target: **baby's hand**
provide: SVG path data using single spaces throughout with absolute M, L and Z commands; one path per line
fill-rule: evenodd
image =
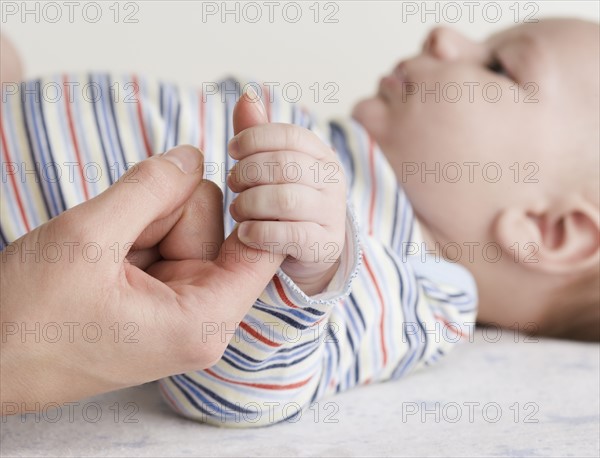
M 229 143 L 229 155 L 238 161 L 229 173 L 227 184 L 231 190 L 239 194 L 230 206 L 230 214 L 239 223 L 238 238 L 247 245 L 287 256 L 281 267 L 288 276 L 309 296 L 322 292 L 337 271 L 338 261 L 344 247 L 346 214 L 346 186 L 343 170 L 333 150 L 325 144 L 310 130 L 291 124 L 269 123 L 262 103 L 253 91 L 249 90 L 239 100 L 234 111 L 234 125 L 236 134 Z

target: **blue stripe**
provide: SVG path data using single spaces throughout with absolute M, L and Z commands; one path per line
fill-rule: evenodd
M 91 103 L 92 103 L 94 119 L 96 126 L 98 136 L 100 141 L 100 145 L 103 153 L 103 158 L 106 166 L 106 170 L 111 170 L 111 165 L 114 164 L 118 166 L 116 159 L 111 153 L 112 153 L 111 147 L 106 145 L 106 141 L 109 141 L 104 136 L 102 131 L 96 98 L 94 97 Z M 109 179 L 109 183 L 111 186 L 114 182 L 113 178 L 112 173 L 107 173 Z M 89 84 L 95 83 L 93 80 L 93 76 L 89 74 L 88 81 Z M 112 156 L 109 160 L 109 153 Z M 118 170 L 121 170 L 121 167 L 118 167 Z
M 263 367 L 245 368 L 238 365 L 226 357 L 224 355 L 221 361 L 228 363 L 231 366 L 244 372 L 260 372 L 268 370 L 273 369 L 285 368 L 293 366 L 305 360 L 318 350 L 318 345 L 306 355 L 288 362 L 273 364 L 268 365 Z M 318 343 L 318 339 L 316 343 Z
M 119 130 L 119 123 L 116 116 L 115 111 L 115 102 L 114 93 L 110 90 L 111 82 L 109 75 L 105 75 L 106 81 L 106 89 L 109 95 L 107 103 L 110 111 L 112 124 L 111 122 L 112 132 L 113 130 L 114 134 L 123 165 L 123 169 L 126 170 L 127 168 L 127 160 L 126 160 Z
M 27 95 L 23 95 L 21 98 L 23 118 L 23 124 L 25 128 L 28 145 L 34 164 L 35 175 L 42 188 L 42 196 L 47 213 L 47 220 L 57 215 L 57 205 L 54 194 L 51 188 L 48 188 L 47 184 L 41 175 L 39 167 L 42 160 L 37 157 L 38 147 L 34 146 L 33 137 L 34 134 L 38 145 L 40 143 L 38 129 L 35 117 L 35 108 L 34 101 L 31 97 L 31 90 L 26 88 L 32 85 L 40 84 L 39 79 L 31 82 L 21 84 L 21 92 L 28 91 Z M 26 100 L 29 100 L 29 105 L 26 104 Z
M 37 84 L 38 96 L 40 97 L 39 112 L 39 119 L 44 137 L 45 143 L 47 149 L 45 149 L 40 145 L 42 151 L 46 151 L 48 160 L 44 165 L 45 170 L 49 170 L 45 166 L 47 164 L 51 164 L 56 168 L 57 163 L 54 159 L 52 151 L 51 143 L 49 138 L 44 115 L 44 105 L 42 97 L 41 85 Z M 55 188 L 58 200 L 56 208 L 57 212 L 54 216 L 58 215 L 67 209 L 64 197 L 60 185 L 60 180 L 55 180 L 56 175 L 51 182 L 51 187 Z M 38 133 L 36 130 L 36 136 Z
M 220 396 L 213 391 L 208 389 L 204 386 L 199 385 L 196 381 L 192 379 L 188 376 L 183 373 L 180 377 L 193 386 L 190 386 L 191 390 L 194 387 L 211 397 L 218 402 L 223 406 L 227 407 L 231 410 L 241 413 L 253 413 L 254 411 L 242 408 Z M 228 412 L 225 416 L 230 416 Z M 223 411 L 221 409 L 221 414 Z

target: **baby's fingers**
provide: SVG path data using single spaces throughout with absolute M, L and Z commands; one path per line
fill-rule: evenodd
M 230 207 L 231 216 L 238 222 L 250 220 L 308 221 L 320 223 L 325 225 L 336 213 L 333 203 L 324 198 L 321 192 L 310 187 L 297 184 L 284 184 L 282 185 L 265 185 L 251 188 L 239 194 Z
M 268 184 L 278 184 L 293 183 L 308 186 L 318 190 L 324 189 L 343 180 L 343 174 L 340 163 L 333 157 L 327 162 L 318 161 L 309 155 L 293 151 L 278 151 L 258 153 L 245 158 L 236 163 L 228 176 L 227 183 L 230 189 L 234 192 L 239 193 L 256 186 Z
M 229 152 L 232 158 L 239 160 L 259 152 L 288 150 L 302 152 L 309 155 L 318 160 L 327 160 L 335 156 L 334 151 L 321 140 L 314 132 L 296 125 L 281 123 L 270 123 L 250 127 L 240 132 L 230 140 L 228 147 Z
M 319 262 L 319 253 L 323 251 L 323 247 L 318 248 L 319 240 L 327 240 L 329 236 L 324 228 L 317 223 L 309 222 L 260 221 L 247 221 L 240 224 L 238 230 L 238 236 L 243 243 L 249 246 L 277 254 L 283 254 L 305 262 Z

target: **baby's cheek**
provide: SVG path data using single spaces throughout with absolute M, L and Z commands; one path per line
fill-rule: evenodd
M 359 101 L 354 107 L 352 113 L 352 117 L 361 124 L 374 139 L 377 143 L 381 144 L 384 143 L 384 138 L 387 136 L 386 129 L 390 121 L 390 114 L 381 99 L 377 97 L 373 97 Z

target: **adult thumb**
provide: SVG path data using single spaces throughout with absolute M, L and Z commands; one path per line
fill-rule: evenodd
M 277 253 L 273 250 L 264 251 L 257 247 L 247 246 L 240 241 L 237 232 L 237 226 L 223 243 L 219 255 L 215 261 L 221 268 L 220 273 L 221 296 L 226 304 L 238 304 L 230 311 L 237 316 L 238 321 L 246 314 L 248 307 L 256 301 L 274 275 L 285 258 L 282 254 Z
M 101 194 L 71 210 L 75 222 L 80 222 L 92 230 L 96 237 L 96 243 L 105 244 L 121 243 L 120 248 L 135 241 L 145 228 L 154 221 L 167 216 L 187 201 L 202 180 L 203 170 L 203 154 L 197 149 L 188 145 L 181 145 L 174 148 L 163 154 L 151 157 L 133 166 L 114 184 Z

